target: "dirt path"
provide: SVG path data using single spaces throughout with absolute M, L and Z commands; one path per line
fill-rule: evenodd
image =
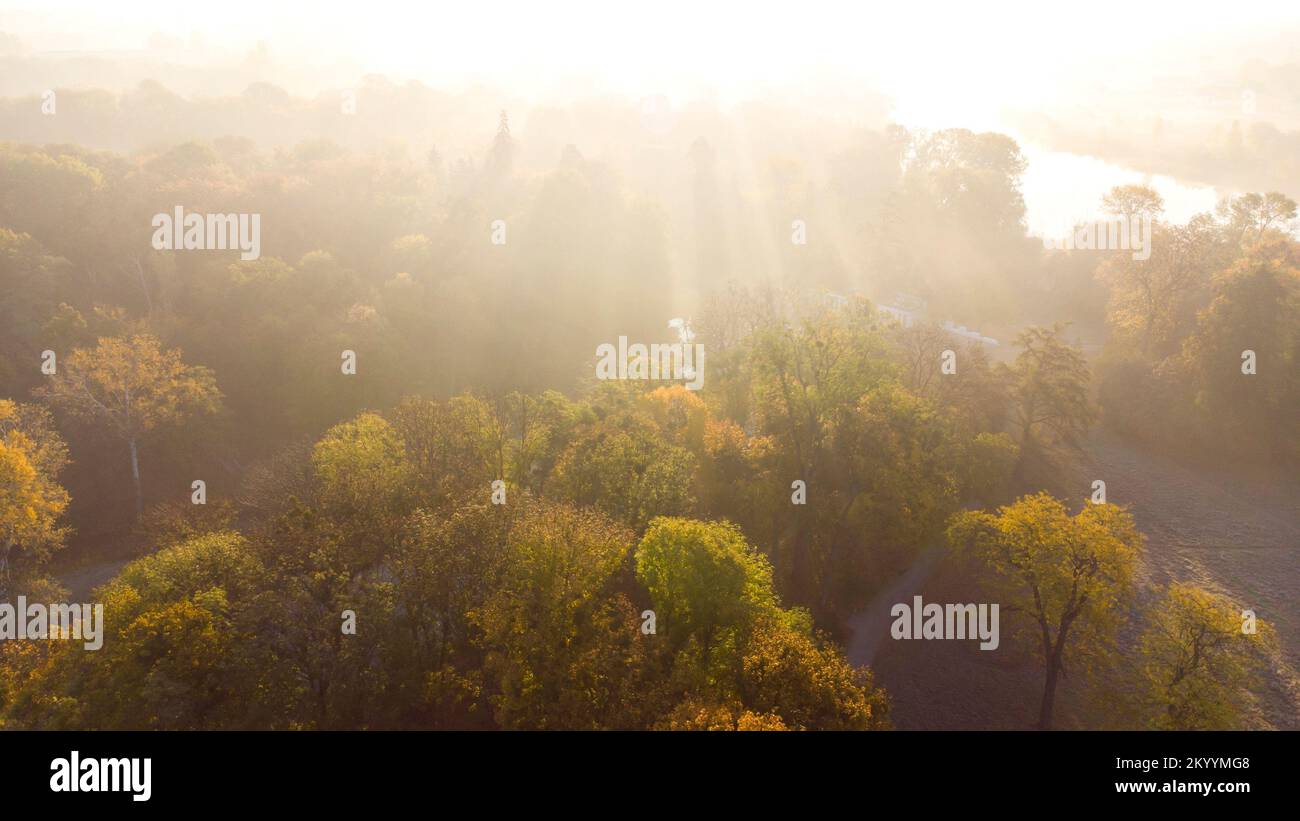
M 114 559 L 84 566 L 56 575 L 56 580 L 69 591 L 70 601 L 79 602 L 89 601 L 90 594 L 93 589 L 111 580 L 128 563 L 129 559 Z
M 850 638 L 845 647 L 846 657 L 856 666 L 871 666 L 883 642 L 890 640 L 890 627 L 893 621 L 890 611 L 895 603 L 911 603 L 914 596 L 920 593 L 944 554 L 943 544 L 936 544 L 923 552 L 908 570 L 875 596 L 870 604 L 849 619 L 847 625 L 850 631 Z

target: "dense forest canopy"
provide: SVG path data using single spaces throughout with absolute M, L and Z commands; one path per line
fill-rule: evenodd
M 1300 464 L 1300 248 L 1293 147 L 1255 189 L 1226 191 L 1215 211 L 1167 217 L 1152 186 L 1122 185 L 1088 206 L 1150 228 L 1149 255 L 1123 248 L 1049 249 L 1027 230 L 1024 147 L 1006 133 L 889 123 L 884 106 L 856 111 L 856 124 L 765 99 L 686 106 L 607 96 L 502 107 L 494 92 L 452 92 L 374 77 L 312 98 L 253 81 L 238 96 L 179 95 L 160 79 L 125 90 L 56 89 L 57 113 L 42 119 L 40 94 L 0 99 L 0 598 L 103 603 L 103 647 L 87 653 L 78 642 L 0 641 L 0 723 L 7 728 L 888 729 L 894 695 L 849 649 L 861 618 L 922 566 L 959 579 L 962 601 L 1001 602 L 1007 651 L 1033 660 L 1035 697 L 1023 726 L 1294 727 L 1295 640 L 1280 637 L 1270 611 L 1247 634 L 1232 585 L 1144 573 L 1148 552 L 1164 548 L 1141 511 L 1081 479 L 1098 433 L 1192 464 L 1292 476 Z M 678 346 L 702 353 L 685 371 L 601 370 L 601 346 Z M 224 248 L 210 219 L 190 238 L 186 215 L 242 215 Z M 81 567 L 108 574 L 75 590 Z

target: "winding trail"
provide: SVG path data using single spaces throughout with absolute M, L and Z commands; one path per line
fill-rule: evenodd
M 124 566 L 129 563 L 129 559 L 113 559 L 76 568 L 56 575 L 56 580 L 69 591 L 70 601 L 79 602 L 87 602 L 93 589 L 113 579 Z
M 899 602 L 911 603 L 914 596 L 920 593 L 942 557 L 944 550 L 943 544 L 935 544 L 923 551 L 917 558 L 911 567 L 883 590 L 876 594 L 868 605 L 848 619 L 847 624 L 851 636 L 845 647 L 846 656 L 851 663 L 857 666 L 871 666 L 882 644 L 890 639 L 890 627 L 894 619 L 890 613 L 892 607 Z

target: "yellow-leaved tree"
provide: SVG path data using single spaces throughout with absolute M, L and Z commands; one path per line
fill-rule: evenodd
M 196 413 L 215 413 L 221 397 L 212 372 L 205 367 L 185 365 L 180 349 L 165 350 L 157 337 L 146 332 L 128 336 L 100 338 L 96 347 L 74 349 L 47 385 L 36 391 L 57 408 L 105 430 L 128 444 L 138 515 L 144 509 L 140 477 L 138 446 L 143 437 L 160 427 L 179 424 Z
M 1225 596 L 1191 584 L 1174 582 L 1155 608 L 1139 643 L 1140 662 L 1150 706 L 1149 721 L 1157 729 L 1230 729 L 1238 727 L 1240 715 L 1248 700 L 1250 688 L 1265 663 L 1275 641 L 1275 632 L 1269 623 L 1244 616 L 1243 609 Z
M 68 459 L 66 447 L 50 422 L 48 412 L 38 406 L 20 404 L 9 400 L 0 400 L 0 593 L 8 595 L 14 583 L 42 565 L 52 551 L 62 546 L 67 529 L 59 525 L 59 520 L 69 501 L 68 493 L 57 483 L 57 475 Z
M 950 542 L 959 550 L 968 551 L 993 571 L 994 586 L 1005 599 L 1004 610 L 1027 613 L 1030 623 L 1028 630 L 1043 661 L 1045 678 L 1038 725 L 1040 729 L 1051 729 L 1057 685 L 1068 657 L 1086 663 L 1089 657 L 1112 645 L 1120 610 L 1119 603 L 1131 595 L 1135 569 L 1143 538 L 1127 511 L 1111 504 L 1086 504 L 1082 511 L 1072 517 L 1064 504 L 1044 491 L 999 508 L 998 512 L 968 511 L 955 517 L 948 530 Z

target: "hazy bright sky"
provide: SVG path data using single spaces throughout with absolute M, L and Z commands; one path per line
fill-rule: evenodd
M 875 86 L 895 99 L 894 119 L 908 126 L 1013 130 L 999 117 L 1004 108 L 1037 109 L 1071 102 L 1072 96 L 1104 99 L 1136 92 L 1153 78 L 1177 74 L 1231 76 L 1245 59 L 1295 60 L 1300 0 L 1226 3 L 1222 0 L 1021 2 L 753 2 L 558 0 L 308 2 L 140 0 L 0 0 L 0 30 L 18 35 L 34 50 L 134 50 L 171 42 L 170 60 L 236 59 L 263 40 L 278 63 L 319 66 L 343 63 L 399 81 L 412 77 L 441 88 L 487 80 L 520 95 L 567 98 L 608 90 L 636 97 L 664 93 L 672 104 L 703 95 L 725 102 L 770 91 L 800 99 L 833 98 L 842 91 Z M 1024 188 L 1033 230 L 1053 231 L 1079 217 L 1078 202 L 1095 202 L 1109 185 L 1139 180 L 1132 174 L 1089 158 L 1033 153 Z M 1214 191 L 1161 183 L 1172 218 L 1184 218 L 1213 204 Z M 1096 197 L 1079 189 L 1096 187 Z
M 990 110 L 1044 100 L 1066 85 L 1104 81 L 1118 66 L 1142 70 L 1152 55 L 1161 55 L 1161 70 L 1222 59 L 1221 43 L 1236 38 L 1255 40 L 1261 57 L 1274 50 L 1280 60 L 1295 42 L 1267 42 L 1283 22 L 1300 22 L 1300 1 L 1226 3 L 1222 0 L 1022 2 L 732 2 L 681 0 L 635 3 L 610 0 L 466 0 L 459 3 L 380 0 L 276 3 L 265 0 L 225 0 L 199 3 L 180 0 L 0 0 L 0 29 L 16 33 L 36 49 L 137 49 L 156 32 L 189 41 L 198 32 L 208 46 L 242 52 L 259 40 L 268 40 L 277 59 L 323 64 L 345 59 L 368 71 L 419 78 L 434 86 L 482 78 L 542 92 L 564 91 L 578 73 L 596 75 L 605 87 L 638 95 L 665 91 L 672 98 L 707 90 L 727 99 L 765 89 L 786 90 L 807 83 L 871 79 L 898 99 L 900 121 L 926 125 L 938 115 L 948 124 L 988 125 Z

